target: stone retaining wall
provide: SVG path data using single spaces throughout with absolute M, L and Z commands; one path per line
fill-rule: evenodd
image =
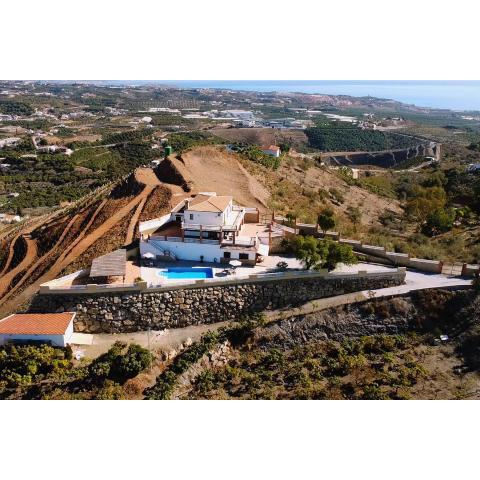
M 243 282 L 236 284 L 181 288 L 157 291 L 148 289 L 144 291 L 92 293 L 48 295 L 36 295 L 29 310 L 36 313 L 48 312 L 76 311 L 75 331 L 94 333 L 100 332 L 111 333 L 130 332 L 150 329 L 176 328 L 190 325 L 205 324 L 237 319 L 244 314 L 297 306 L 311 300 L 339 295 L 357 291 L 375 289 L 399 285 L 405 281 L 405 271 L 368 273 L 352 275 L 333 275 L 304 278 Z

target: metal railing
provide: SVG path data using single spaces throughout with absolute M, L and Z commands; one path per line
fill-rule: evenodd
M 252 237 L 249 239 L 236 238 L 235 241 L 232 239 L 222 239 L 221 245 L 227 245 L 244 247 L 248 247 L 255 246 L 257 241 L 256 237 Z

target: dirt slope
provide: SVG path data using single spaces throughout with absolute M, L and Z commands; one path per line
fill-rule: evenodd
M 171 156 L 170 159 L 190 186 L 193 192 L 206 191 L 213 191 L 220 195 L 230 195 L 234 197 L 235 201 L 242 205 L 256 207 L 265 211 L 269 195 L 268 190 L 242 167 L 238 160 L 238 155 L 226 152 L 223 147 L 204 146 L 195 148 L 183 154 L 181 161 Z
M 358 207 L 362 213 L 362 223 L 367 224 L 376 224 L 379 216 L 387 210 L 400 214 L 402 210 L 397 200 L 382 197 L 357 186 L 350 186 L 334 172 L 326 170 L 313 166 L 304 172 L 295 168 L 284 166 L 280 169 L 280 174 L 287 176 L 290 180 L 305 188 L 317 189 L 322 188 L 325 190 L 338 189 L 342 194 L 344 198 L 344 202 L 334 207 L 343 213 L 345 213 L 349 206 L 354 207 Z
M 122 235 L 124 239 L 128 229 L 128 223 L 135 210 L 140 215 L 147 199 L 154 190 L 158 188 L 161 183 L 151 169 L 140 168 L 128 180 L 118 184 L 119 189 L 113 191 L 104 198 L 99 202 L 97 197 L 91 199 L 90 203 L 83 204 L 81 213 L 74 214 L 57 241 L 38 258 L 36 242 L 26 235 L 27 249 L 26 254 L 17 267 L 2 277 L 0 283 L 0 294 L 4 296 L 0 301 L 0 316 L 15 310 L 20 306 L 29 301 L 36 292 L 40 284 L 55 278 L 69 265 L 78 261 L 91 246 L 104 239 L 122 223 Z M 11 280 L 25 270 L 26 272 L 14 286 Z M 138 218 L 131 222 L 135 230 Z M 48 224 L 52 228 L 59 225 L 54 222 Z M 107 210 L 109 215 L 103 215 Z M 47 221 L 42 223 L 47 226 Z M 80 268 L 84 267 L 83 263 Z
M 265 186 L 270 193 L 268 206 L 279 213 L 295 212 L 301 221 L 315 222 L 318 211 L 325 207 L 331 207 L 337 215 L 346 217 L 348 209 L 357 207 L 361 212 L 361 225 L 379 225 L 379 216 L 388 210 L 398 214 L 402 211 L 398 200 L 382 197 L 357 186 L 351 186 L 335 172 L 317 166 L 313 161 L 307 162 L 297 158 L 287 157 L 282 163 L 279 169 L 274 171 L 247 160 L 242 160 L 242 164 L 249 173 Z M 338 202 L 334 200 L 335 195 L 342 197 Z
M 23 285 L 26 282 L 30 279 L 35 272 L 56 250 L 62 243 L 65 237 L 69 232 L 72 225 L 74 224 L 78 217 L 78 215 L 74 215 L 68 224 L 60 237 L 52 249 L 32 263 L 28 269 L 18 281 L 9 290 L 0 300 L 0 305 L 4 304 L 7 300 L 13 296 Z
M 20 263 L 14 268 L 0 278 L 0 297 L 5 293 L 12 281 L 16 276 L 23 271 L 35 260 L 37 253 L 37 246 L 36 241 L 26 236 L 25 239 L 27 246 L 26 254 Z

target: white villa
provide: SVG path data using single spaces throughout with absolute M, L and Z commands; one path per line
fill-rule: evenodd
M 269 155 L 273 156 L 278 158 L 280 156 L 281 152 L 280 148 L 278 146 L 274 145 L 266 145 L 268 146 L 264 146 L 260 147 L 263 153 Z
M 272 230 L 271 222 L 261 224 L 258 208 L 248 208 L 235 205 L 231 196 L 218 196 L 213 192 L 203 192 L 184 199 L 173 208 L 170 213 L 159 218 L 140 223 L 140 254 L 142 258 L 148 257 L 160 260 L 183 260 L 227 263 L 233 259 L 241 261 L 245 265 L 254 265 L 268 255 L 273 236 L 284 235 Z

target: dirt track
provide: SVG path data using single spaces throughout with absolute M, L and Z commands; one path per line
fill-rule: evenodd
M 24 237 L 27 244 L 27 251 L 25 256 L 19 264 L 14 268 L 0 278 L 0 296 L 2 296 L 8 288 L 10 284 L 15 277 L 29 266 L 35 259 L 37 255 L 37 246 L 36 241 L 28 237 Z
M 68 233 L 72 225 L 74 224 L 78 217 L 78 215 L 74 215 L 71 220 L 58 240 L 52 249 L 51 249 L 30 266 L 18 283 L 11 288 L 0 300 L 0 305 L 4 304 L 31 276 L 40 265 L 49 257 L 50 257 L 61 244 Z
M 59 258 L 64 258 L 79 242 L 84 236 L 100 212 L 107 202 L 105 198 L 97 208 L 91 217 L 86 225 L 71 245 L 61 254 Z M 74 222 L 71 221 L 67 227 L 63 235 L 62 236 L 62 240 Z
M 41 284 L 57 277 L 62 271 L 66 267 L 75 260 L 100 238 L 104 235 L 135 208 L 141 203 L 145 201 L 155 188 L 161 183 L 151 169 L 141 168 L 134 173 L 137 181 L 145 186 L 141 192 L 137 195 L 125 206 L 116 212 L 103 223 L 89 234 L 84 236 L 85 229 L 77 238 L 71 248 L 62 255 L 49 267 L 47 271 L 18 295 L 9 301 L 4 303 L 0 308 L 0 316 L 13 310 L 28 301 L 36 292 Z M 29 242 L 27 255 L 17 267 L 0 281 L 0 296 L 7 289 L 14 276 L 29 266 L 34 260 L 37 253 L 35 241 L 32 246 Z M 90 225 L 101 210 L 102 203 L 96 210 L 89 222 Z M 75 220 L 73 218 L 61 236 L 65 237 L 69 228 Z M 1 290 L 3 282 L 5 284 L 4 291 Z
M 16 241 L 20 238 L 21 234 L 22 233 L 18 233 L 12 240 L 10 243 L 9 248 L 9 253 L 7 259 L 3 268 L 1 272 L 0 273 L 0 278 L 7 272 L 10 266 L 14 253 L 14 248 Z
M 125 239 L 125 245 L 129 245 L 133 240 L 136 224 L 137 226 L 138 221 L 147 200 L 147 197 L 146 197 L 142 199 L 142 200 L 138 205 L 132 218 L 129 224 L 129 225 Z
M 182 155 L 183 162 L 171 156 L 170 158 L 187 182 L 191 183 L 193 192 L 211 191 L 221 195 L 231 195 L 240 205 L 256 207 L 265 211 L 269 192 L 252 176 L 240 165 L 235 154 L 228 153 L 221 147 L 204 146 L 196 148 Z

